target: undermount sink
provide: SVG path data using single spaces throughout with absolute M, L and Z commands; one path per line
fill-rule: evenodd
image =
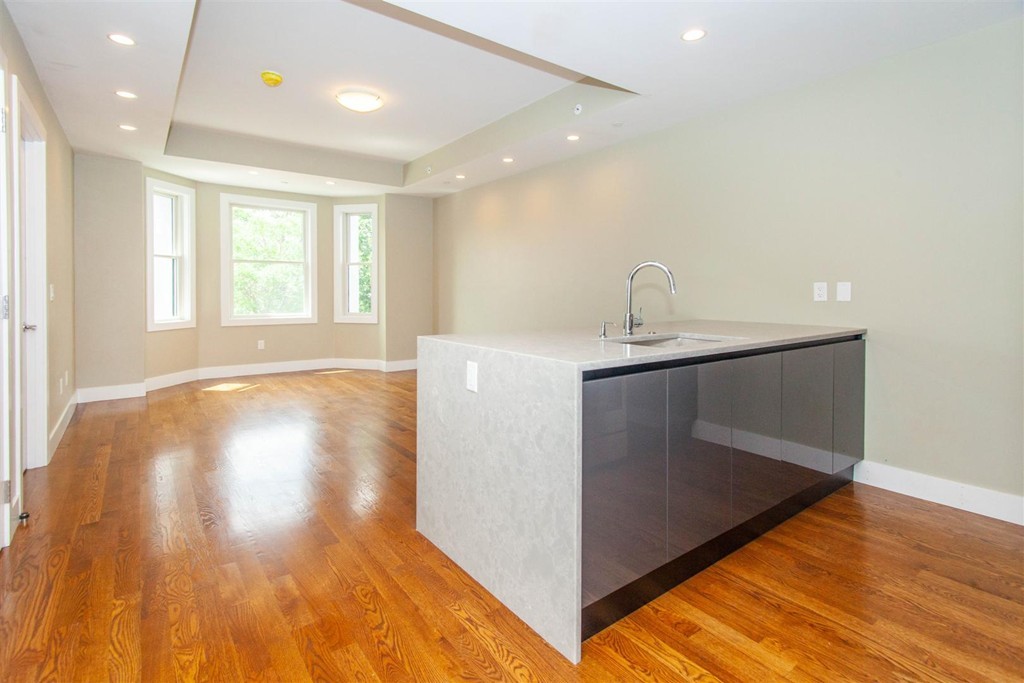
M 739 337 L 711 335 L 692 333 L 653 333 L 644 335 L 635 335 L 627 337 L 610 338 L 605 340 L 616 343 L 648 347 L 671 348 L 707 343 L 716 343 L 743 339 Z

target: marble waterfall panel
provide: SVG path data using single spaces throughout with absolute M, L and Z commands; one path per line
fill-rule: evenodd
M 580 660 L 580 504 L 581 476 L 580 435 L 580 377 L 574 364 L 431 338 L 419 338 L 418 357 L 417 529 L 572 662 Z M 477 363 L 478 391 L 467 390 L 467 362 Z

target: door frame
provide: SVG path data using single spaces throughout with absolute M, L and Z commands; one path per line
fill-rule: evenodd
M 47 465 L 47 415 L 48 405 L 46 271 L 46 129 L 25 88 L 14 74 L 11 79 L 12 121 L 11 149 L 12 153 L 11 175 L 13 181 L 12 242 L 12 292 L 10 297 L 13 357 L 11 391 L 13 410 L 11 425 L 14 438 L 11 449 L 12 471 L 12 516 L 20 515 L 24 508 L 22 473 L 25 469 Z M 23 331 L 25 325 L 36 325 L 35 331 Z
M 0 303 L 5 296 L 8 303 L 7 315 L 0 316 L 0 347 L 3 351 L 0 366 L 0 481 L 10 486 L 13 494 L 15 476 L 11 457 L 13 441 L 12 424 L 12 394 L 11 373 L 13 360 L 10 318 L 11 270 L 11 215 L 10 208 L 12 193 L 10 158 L 9 150 L 11 137 L 11 110 L 8 104 L 8 69 L 6 56 L 0 48 L 0 110 L 3 114 L 2 138 L 0 142 Z M 9 501 L 0 503 L 0 548 L 10 545 L 17 515 Z

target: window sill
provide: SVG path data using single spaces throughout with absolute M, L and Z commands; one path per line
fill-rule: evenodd
M 316 324 L 317 320 L 316 316 L 305 316 L 303 317 L 262 317 L 240 318 L 222 318 L 221 326 L 260 326 L 290 324 Z
M 192 320 L 173 321 L 165 322 L 148 322 L 147 327 L 147 332 L 157 332 L 181 329 L 196 328 L 196 322 L 193 318 Z
M 370 315 L 362 315 L 336 316 L 334 320 L 335 323 L 346 324 L 378 324 L 378 318 L 377 314 L 372 314 Z

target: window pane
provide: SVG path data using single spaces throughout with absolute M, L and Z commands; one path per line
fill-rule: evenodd
M 175 217 L 174 219 L 175 201 L 173 197 L 153 192 L 152 199 L 153 221 L 153 242 L 154 254 L 172 255 L 176 253 L 174 235 Z
M 348 296 L 347 313 L 372 313 L 371 288 L 371 264 L 361 264 L 348 266 L 348 277 L 347 288 Z
M 303 315 L 307 313 L 305 305 L 305 265 L 288 263 L 234 263 L 233 315 L 239 316 L 262 315 Z
M 303 262 L 305 258 L 305 213 L 301 211 L 232 206 L 232 242 L 234 259 L 255 260 L 291 261 Z
M 173 320 L 178 317 L 177 296 L 177 259 L 168 257 L 158 257 L 153 259 L 153 300 L 154 322 Z
M 348 236 L 349 240 L 347 255 L 349 261 L 367 263 L 372 261 L 372 243 L 373 227 L 371 214 L 349 214 Z

